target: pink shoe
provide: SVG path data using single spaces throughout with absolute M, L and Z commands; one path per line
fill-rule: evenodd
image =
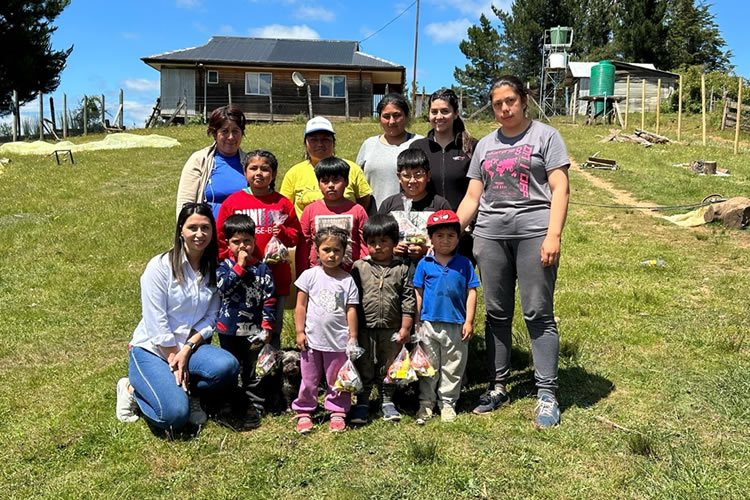
M 311 418 L 309 414 L 296 414 L 297 421 L 296 428 L 296 432 L 301 434 L 305 434 L 311 432 L 313 426 Z
M 345 414 L 343 413 L 332 413 L 329 424 L 329 431 L 336 433 L 346 431 Z

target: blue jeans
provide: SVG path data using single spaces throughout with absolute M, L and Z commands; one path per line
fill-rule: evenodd
M 180 429 L 188 421 L 189 411 L 188 395 L 176 382 L 167 362 L 155 354 L 140 347 L 132 347 L 129 353 L 129 366 L 128 373 L 130 382 L 134 390 L 134 396 L 143 415 L 155 426 L 162 429 Z M 191 355 L 188 364 L 191 391 L 203 392 L 221 389 L 236 382 L 239 369 L 239 363 L 230 353 L 210 344 L 203 344 Z

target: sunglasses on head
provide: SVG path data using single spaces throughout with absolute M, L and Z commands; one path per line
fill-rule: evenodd
M 203 207 L 210 208 L 207 202 L 187 202 L 183 204 L 182 209 L 186 209 L 195 208 L 200 206 Z

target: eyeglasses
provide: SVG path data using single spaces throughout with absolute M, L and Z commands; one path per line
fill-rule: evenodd
M 398 174 L 402 179 L 407 181 L 412 179 L 416 180 L 420 180 L 426 177 L 427 173 L 423 171 L 419 171 L 412 174 L 406 172 L 402 172 Z

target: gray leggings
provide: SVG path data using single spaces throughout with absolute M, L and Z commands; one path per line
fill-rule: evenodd
M 485 331 L 491 389 L 495 385 L 505 385 L 509 377 L 511 365 L 512 323 L 515 303 L 515 284 L 517 279 L 523 314 L 531 340 L 532 353 L 538 394 L 547 393 L 554 395 L 558 385 L 558 365 L 559 337 L 553 310 L 553 299 L 558 265 L 545 268 L 541 265 L 541 245 L 545 236 L 516 240 L 493 240 L 475 236 L 473 251 L 478 264 L 487 312 Z

